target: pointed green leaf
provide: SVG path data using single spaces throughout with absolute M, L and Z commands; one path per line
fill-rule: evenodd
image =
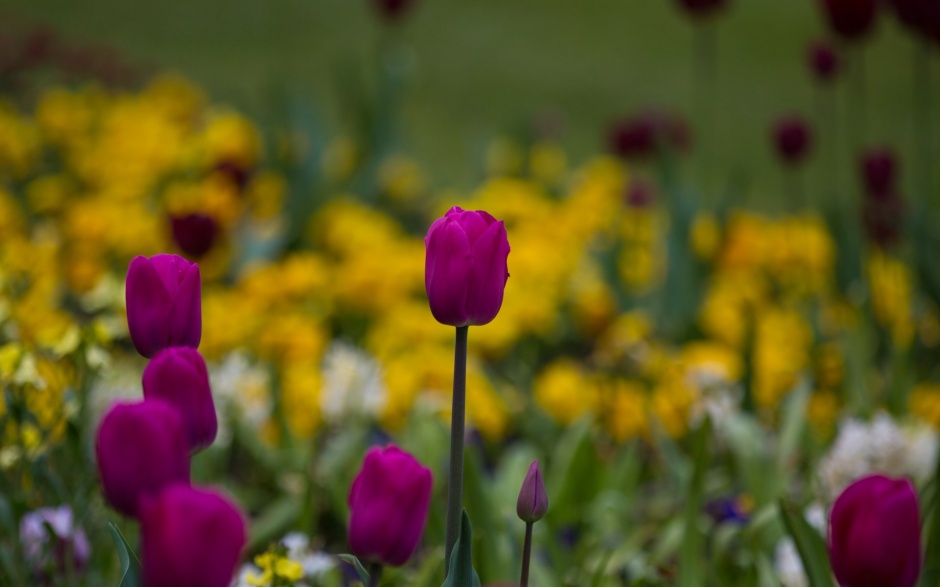
M 126 539 L 116 525 L 112 522 L 109 522 L 109 529 L 116 544 L 120 561 L 122 578 L 120 587 L 137 587 L 141 585 L 140 574 L 140 563 L 132 548 L 127 543 Z
M 808 579 L 811 587 L 834 587 L 828 559 L 827 549 L 822 537 L 806 520 L 796 506 L 782 498 L 780 502 L 780 510 L 784 523 L 798 550 Z
M 356 556 L 351 554 L 341 554 L 337 557 L 355 567 L 355 569 L 364 586 L 369 584 L 370 576 L 362 564 Z
M 452 552 L 449 566 L 450 572 L 441 587 L 480 587 L 480 580 L 472 565 L 472 528 L 467 511 L 463 510 L 461 521 L 460 534 Z

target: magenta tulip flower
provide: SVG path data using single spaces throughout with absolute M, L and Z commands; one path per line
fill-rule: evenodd
M 97 462 L 105 498 L 114 509 L 126 516 L 137 517 L 141 496 L 158 491 L 166 485 L 177 482 L 188 483 L 190 471 L 189 453 L 182 419 L 176 408 L 162 401 L 151 400 L 137 403 L 117 403 L 110 408 L 98 427 L 95 446 Z
M 155 495 L 144 498 L 141 503 L 140 514 L 141 556 L 143 583 L 148 587 L 229 587 L 245 545 L 247 534 L 245 518 L 236 505 L 218 493 L 182 485 L 172 485 Z
M 815 76 L 819 81 L 824 83 L 833 80 L 838 74 L 840 70 L 841 62 L 839 55 L 834 47 L 829 43 L 825 41 L 820 41 L 812 44 L 809 49 L 808 54 L 808 60 L 810 68 Z
M 187 436 L 188 445 L 191 452 L 196 452 L 211 445 L 217 433 L 217 418 L 205 361 L 197 350 L 187 347 L 173 347 L 160 351 L 146 366 L 143 376 L 143 394 L 146 400 L 160 399 L 174 406 L 180 413 Z
M 507 259 L 510 249 L 504 224 L 483 211 L 467 211 L 454 206 L 445 215 L 432 224 L 425 239 L 426 249 L 425 282 L 432 315 L 441 323 L 457 327 L 487 324 L 495 318 L 502 304 L 505 286 L 508 279 Z
M 537 461 L 533 461 L 530 466 L 522 485 L 517 501 L 517 514 L 520 519 L 528 523 L 533 523 L 543 518 L 548 511 L 548 497 L 542 476 Z
M 918 503 L 914 488 L 908 480 L 875 475 L 853 482 L 837 499 L 830 514 L 829 533 L 829 555 L 834 574 L 842 587 L 863 587 L 871 585 L 882 587 L 914 587 L 920 573 L 922 560 Z
M 361 559 L 392 566 L 403 566 L 417 549 L 426 523 L 432 486 L 432 475 L 430 470 L 422 465 L 410 454 L 390 444 L 387 448 L 373 447 L 367 452 L 362 466 L 351 487 L 348 498 L 350 513 L 348 528 L 348 541 L 351 551 Z
M 129 265 L 126 282 L 126 300 L 128 324 L 131 338 L 138 352 L 149 359 L 160 350 L 172 346 L 185 346 L 197 348 L 201 337 L 201 283 L 198 265 L 176 255 L 161 254 L 148 258 L 140 256 L 134 258 Z

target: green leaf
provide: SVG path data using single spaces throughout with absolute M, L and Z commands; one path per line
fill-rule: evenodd
M 582 520 L 586 505 L 592 503 L 597 491 L 598 471 L 602 470 L 592 439 L 590 420 L 583 419 L 566 431 L 558 444 L 548 472 L 546 483 L 551 501 L 551 508 L 548 515 L 554 525 L 578 523 Z
M 679 556 L 679 575 L 678 586 L 683 587 L 693 587 L 701 585 L 702 578 L 706 576 L 704 553 L 704 537 L 699 527 L 699 520 L 703 511 L 704 491 L 704 478 L 708 467 L 710 427 L 710 420 L 706 418 L 692 435 L 693 465 L 693 473 L 687 489 L 685 508 L 683 516 L 684 522 L 684 531 Z
M 780 510 L 784 523 L 798 550 L 811 587 L 835 587 L 832 579 L 826 546 L 821 536 L 805 519 L 797 507 L 784 499 L 780 500 Z
M 452 552 L 449 566 L 450 571 L 441 587 L 480 587 L 480 580 L 472 565 L 472 528 L 467 511 L 463 510 L 461 521 L 460 534 Z
M 117 546 L 121 567 L 122 579 L 119 587 L 138 587 L 141 583 L 141 573 L 139 560 L 121 532 L 113 522 L 109 522 L 109 528 L 113 538 Z
M 351 554 L 341 554 L 337 557 L 355 567 L 355 569 L 363 585 L 369 585 L 370 575 L 356 556 Z

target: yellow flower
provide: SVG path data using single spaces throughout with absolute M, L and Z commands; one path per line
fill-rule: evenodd
M 648 433 L 647 422 L 647 401 L 645 389 L 639 382 L 621 379 L 616 379 L 606 384 L 604 389 L 606 404 L 604 409 L 606 426 L 613 439 L 620 443 L 629 439 L 643 436 Z
M 909 403 L 910 412 L 929 423 L 935 428 L 940 428 L 940 384 L 934 383 L 926 382 L 916 385 L 910 396 Z
M 721 231 L 718 221 L 712 213 L 706 212 L 701 212 L 694 218 L 689 237 L 691 248 L 698 258 L 705 260 L 711 260 L 715 255 L 720 245 Z
M 577 363 L 569 359 L 559 359 L 547 366 L 536 378 L 534 385 L 534 398 L 539 407 L 560 424 L 569 425 L 594 409 L 598 396 L 596 385 Z

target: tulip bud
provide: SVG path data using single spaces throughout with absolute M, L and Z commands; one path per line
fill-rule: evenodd
M 869 194 L 878 195 L 886 194 L 894 190 L 898 166 L 896 157 L 890 149 L 883 148 L 879 149 L 870 149 L 862 156 L 861 171 L 866 190 Z
M 609 148 L 613 153 L 625 159 L 640 159 L 652 156 L 660 147 L 676 151 L 686 151 L 690 145 L 690 139 L 688 127 L 682 119 L 674 115 L 656 110 L 648 110 L 630 117 L 616 121 L 610 128 L 607 139 Z
M 390 22 L 399 20 L 414 4 L 414 0 L 372 0 L 372 4 L 379 13 Z
M 859 39 L 869 33 L 873 27 L 878 10 L 878 0 L 821 0 L 822 7 L 831 29 L 840 36 L 848 40 Z
M 788 164 L 794 165 L 804 161 L 809 151 L 811 143 L 811 133 L 810 129 L 804 120 L 796 115 L 780 119 L 775 125 L 773 131 L 773 138 L 779 156 Z
M 194 213 L 180 216 L 170 215 L 171 230 L 174 241 L 181 251 L 191 258 L 199 258 L 206 254 L 212 247 L 216 240 L 219 226 L 215 219 L 205 214 Z
M 842 492 L 832 507 L 829 524 L 829 555 L 834 574 L 843 587 L 874 585 L 881 587 L 914 587 L 922 568 L 918 501 L 913 486 L 908 480 L 874 475 L 856 481 Z
M 507 259 L 510 249 L 504 224 L 483 211 L 466 211 L 454 206 L 447 213 L 432 224 L 425 239 L 426 248 L 425 283 L 432 314 L 441 323 L 453 326 L 484 325 L 493 320 L 501 307 L 505 286 L 508 279 Z
M 142 499 L 140 510 L 141 557 L 143 581 L 147 587 L 229 587 L 246 541 L 246 525 L 244 517 L 238 508 L 226 498 L 214 492 L 177 484 L 169 486 L 157 494 Z
M 197 348 L 201 337 L 201 280 L 198 266 L 176 255 L 161 254 L 148 258 L 140 256 L 134 258 L 129 265 L 126 282 L 126 301 L 129 332 L 135 347 L 142 356 L 150 358 L 160 350 L 172 346 L 185 346 Z
M 517 514 L 520 519 L 528 523 L 533 523 L 543 518 L 548 511 L 548 500 L 545 487 L 537 461 L 533 461 L 530 466 L 522 485 L 517 502 Z
M 680 4 L 692 17 L 703 17 L 708 16 L 724 8 L 726 4 L 726 0 L 680 0 Z
M 373 447 L 367 452 L 362 466 L 351 487 L 348 498 L 350 513 L 348 528 L 348 541 L 351 551 L 361 559 L 393 566 L 400 566 L 406 563 L 416 550 L 424 529 L 429 508 L 432 485 L 432 475 L 430 470 L 422 465 L 410 454 L 399 449 L 392 444 L 385 448 Z
M 189 481 L 189 459 L 185 432 L 181 417 L 175 407 L 158 400 L 134 403 L 119 403 L 112 406 L 98 427 L 95 446 L 97 462 L 105 498 L 114 509 L 126 516 L 137 517 L 141 496 L 156 492 L 169 483 Z
M 196 452 L 211 445 L 217 433 L 217 418 L 210 387 L 205 361 L 197 350 L 187 347 L 172 347 L 158 352 L 145 368 L 143 376 L 143 394 L 146 400 L 159 399 L 173 406 L 179 411 L 187 435 L 188 445 L 191 452 Z

